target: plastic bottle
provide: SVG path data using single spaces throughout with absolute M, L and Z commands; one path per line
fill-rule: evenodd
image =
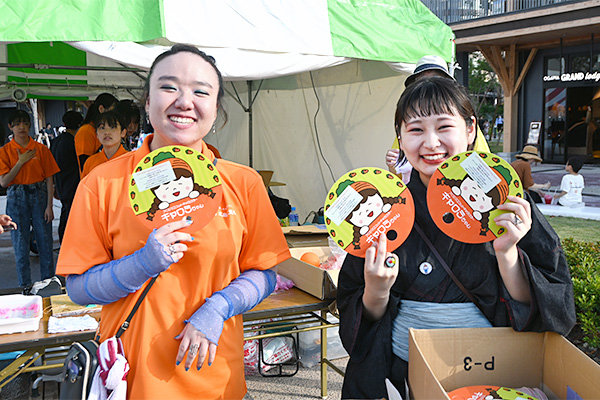
M 296 214 L 296 209 L 295 207 L 291 207 L 291 211 L 288 217 L 289 219 L 289 225 L 292 226 L 298 226 L 299 224 L 299 217 L 297 213 Z

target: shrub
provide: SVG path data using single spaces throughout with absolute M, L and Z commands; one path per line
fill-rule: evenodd
M 585 335 L 583 340 L 593 347 L 600 348 L 600 242 L 591 243 L 578 241 L 569 238 L 562 241 L 563 248 L 570 267 L 574 289 L 575 302 L 577 317 L 577 321 Z

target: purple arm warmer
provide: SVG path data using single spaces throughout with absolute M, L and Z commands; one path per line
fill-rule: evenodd
M 165 246 L 158 242 L 153 231 L 149 236 L 145 246 L 131 255 L 103 264 L 96 265 L 80 275 L 72 274 L 67 276 L 66 285 L 69 296 L 76 304 L 108 304 L 126 296 L 138 290 L 146 281 L 167 269 L 174 261 L 171 255 L 165 250 Z
M 217 345 L 222 331 L 224 322 L 233 316 L 241 314 L 253 308 L 271 293 L 275 289 L 276 281 L 276 272 L 272 269 L 267 270 L 249 270 L 244 272 L 223 289 L 214 293 L 211 297 L 207 298 L 205 303 L 192 315 L 190 319 L 185 321 L 190 323 L 198 330 L 205 334 L 208 340 Z

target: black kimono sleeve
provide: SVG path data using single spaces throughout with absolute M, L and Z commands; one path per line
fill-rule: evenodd
M 530 231 L 518 242 L 519 257 L 526 276 L 529 281 L 532 302 L 528 307 L 511 300 L 509 304 L 514 318 L 513 326 L 516 330 L 537 331 L 553 331 L 566 336 L 575 325 L 576 319 L 573 289 L 570 273 L 566 258 L 558 236 L 534 203 L 530 201 L 532 216 L 532 225 Z
M 393 320 L 397 313 L 399 296 L 392 291 L 386 311 L 382 318 L 377 321 L 370 320 L 364 314 L 362 299 L 364 291 L 364 259 L 347 254 L 338 279 L 337 302 L 340 318 L 339 333 L 344 347 L 350 356 L 345 375 L 342 391 L 342 398 L 380 398 L 387 397 L 387 391 L 385 385 L 386 372 L 390 370 L 393 356 L 391 338 L 391 329 Z

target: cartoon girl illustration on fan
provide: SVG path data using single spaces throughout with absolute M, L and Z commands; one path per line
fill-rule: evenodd
M 509 189 L 508 182 L 513 181 L 510 172 L 506 167 L 499 165 L 491 168 L 500 177 L 500 183 L 486 193 L 483 190 L 468 174 L 463 180 L 451 179 L 443 178 L 438 180 L 439 183 L 451 186 L 451 189 L 454 194 L 461 197 L 467 204 L 471 208 L 473 217 L 481 223 L 480 235 L 485 236 L 489 230 L 489 218 L 491 211 L 495 210 L 497 206 L 505 202 L 509 193 Z
M 175 179 L 150 189 L 155 197 L 154 201 L 147 213 L 147 219 L 152 221 L 157 210 L 166 210 L 171 204 L 186 198 L 192 199 L 197 198 L 200 194 L 204 194 L 214 199 L 215 194 L 212 189 L 206 188 L 194 182 L 194 175 L 192 169 L 188 163 L 169 152 L 161 152 L 153 158 L 153 166 L 165 162 L 170 162 L 175 175 Z
M 382 197 L 376 187 L 368 182 L 360 181 L 344 180 L 338 187 L 336 191 L 338 196 L 348 187 L 350 187 L 360 194 L 362 198 L 360 202 L 344 220 L 353 225 L 353 243 L 355 249 L 360 249 L 360 239 L 361 235 L 365 235 L 369 230 L 369 226 L 383 213 L 387 213 L 391 209 L 393 204 L 401 202 L 398 197 Z

